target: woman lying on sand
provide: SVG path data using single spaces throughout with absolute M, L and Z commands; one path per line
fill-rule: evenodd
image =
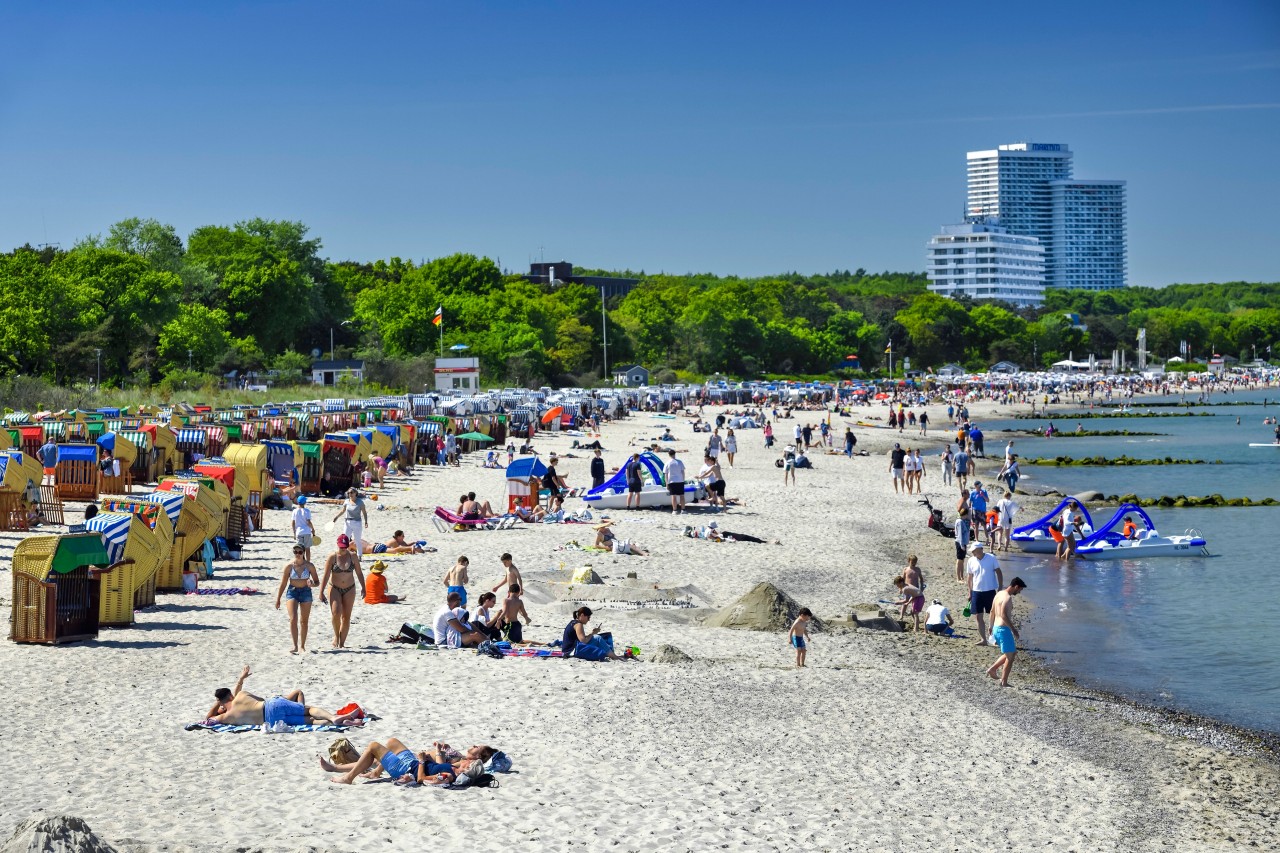
M 389 738 L 385 745 L 376 741 L 370 743 L 356 762 L 347 764 L 334 764 L 321 757 L 320 766 L 326 772 L 344 774 L 329 781 L 341 784 L 352 784 L 356 777 L 362 775 L 369 779 L 377 779 L 384 771 L 395 781 L 437 785 L 457 782 L 465 784 L 475 781 L 483 772 L 484 764 L 497 752 L 492 747 L 477 745 L 460 754 L 447 744 L 435 742 L 431 751 L 415 753 L 396 738 Z
M 626 555 L 650 556 L 650 552 L 632 540 L 618 538 L 611 529 L 612 521 L 605 521 L 594 526 L 597 532 L 594 547 L 599 549 L 611 551 L 615 554 Z

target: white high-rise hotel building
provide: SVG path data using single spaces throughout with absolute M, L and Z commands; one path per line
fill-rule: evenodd
M 1125 183 L 1121 181 L 1075 180 L 1072 175 L 1072 153 L 1066 144 L 1016 143 L 993 150 L 967 152 L 967 223 L 995 226 L 1012 235 L 1035 238 L 1043 249 L 1043 286 L 1099 290 L 1125 287 L 1126 248 L 1125 237 Z M 1024 304 L 1038 304 L 1043 297 L 1028 298 L 1025 280 L 1017 282 L 1017 294 L 1010 290 L 1015 282 L 970 276 L 958 283 L 953 275 L 944 281 L 930 272 L 931 289 L 952 294 L 964 292 L 976 298 L 997 298 Z M 935 250 L 940 235 L 930 242 L 930 269 L 937 268 Z

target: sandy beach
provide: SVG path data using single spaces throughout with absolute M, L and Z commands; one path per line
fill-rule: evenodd
M 369 538 L 379 542 L 399 528 L 439 549 L 435 554 L 387 557 L 389 588 L 408 603 L 355 607 L 349 650 L 332 652 L 328 608 L 315 603 L 306 655 L 291 656 L 287 616 L 273 607 L 281 567 L 289 556 L 288 513 L 271 511 L 237 562 L 220 562 L 209 587 L 258 587 L 253 596 L 163 596 L 128 629 L 103 630 L 98 640 L 58 648 L 0 643 L 0 665 L 10 684 L 9 744 L 0 809 L 0 836 L 36 815 L 75 815 L 120 851 L 456 849 L 477 846 L 525 850 L 1200 850 L 1275 849 L 1280 777 L 1271 751 L 1229 730 L 1146 709 L 1052 678 L 1021 654 L 1008 690 L 983 676 L 996 650 L 974 646 L 975 625 L 961 616 L 964 587 L 954 579 L 954 546 L 930 530 L 915 496 L 894 495 L 885 453 L 896 440 L 914 446 L 917 436 L 857 427 L 861 457 L 818 455 L 788 488 L 759 430 L 739 430 L 736 466 L 724 466 L 729 496 L 745 503 L 721 513 L 613 512 L 618 535 L 641 542 L 651 557 L 614 556 L 560 548 L 595 536 L 587 525 L 523 525 L 511 530 L 438 534 L 429 513 L 466 491 L 505 506 L 505 479 L 472 453 L 459 468 L 417 468 L 411 479 L 391 480 L 371 506 Z M 410 746 L 492 744 L 515 762 L 498 789 L 404 789 L 385 783 L 332 786 L 317 760 L 336 735 L 185 732 L 208 711 L 215 687 L 232 685 L 245 663 L 254 669 L 245 688 L 265 697 L 301 686 L 309 703 L 333 709 L 354 700 L 382 718 L 346 735 L 358 746 L 396 736 Z M 487 658 L 468 651 L 425 651 L 385 642 L 405 622 L 430 623 L 443 602 L 442 576 L 460 553 L 471 558 L 471 600 L 498 582 L 505 550 L 528 577 L 529 640 L 557 640 L 579 599 L 604 602 L 594 616 L 621 644 L 641 647 L 641 663 Z M 847 618 L 854 605 L 892 597 L 891 579 L 911 552 L 919 554 L 931 597 L 951 606 L 965 640 L 832 627 L 812 638 L 807 669 L 797 670 L 784 634 L 705 627 L 702 620 L 766 580 L 824 619 Z M 696 472 L 706 437 L 677 422 L 639 415 L 605 426 L 601 438 L 609 468 L 670 424 L 689 467 Z M 589 451 L 570 451 L 570 436 L 539 434 L 536 449 L 576 454 L 558 467 L 571 485 L 587 485 Z M 711 522 L 782 544 L 714 543 L 684 537 L 684 527 Z M 656 589 L 690 599 L 697 607 L 621 609 L 607 603 Z M 1053 590 L 1030 588 L 1017 604 L 1026 649 L 1037 649 L 1032 607 L 1053 604 Z M 0 610 L 9 618 L 13 534 L 0 534 Z M 930 458 L 924 489 L 949 511 L 955 501 Z M 564 572 L 591 565 L 606 586 L 570 590 Z M 680 648 L 693 662 L 668 665 L 647 660 L 664 643 Z M 335 534 L 324 531 L 316 562 L 330 552 Z M 979 421 L 1007 408 L 971 406 Z M 818 425 L 822 412 L 796 412 L 797 420 Z M 988 436 L 988 454 L 998 457 L 1004 438 Z M 321 526 L 334 509 L 312 502 Z M 978 474 L 993 476 L 998 465 L 990 458 Z M 927 448 L 946 440 L 932 428 Z M 795 421 L 775 424 L 781 440 Z

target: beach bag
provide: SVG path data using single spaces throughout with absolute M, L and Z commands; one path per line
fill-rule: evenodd
M 479 645 L 476 650 L 477 654 L 487 655 L 491 657 L 501 659 L 503 656 L 501 650 L 493 640 L 486 640 Z
M 487 774 L 502 773 L 508 773 L 512 771 L 513 764 L 510 758 L 503 752 L 499 751 L 494 754 L 484 768 Z
M 329 761 L 334 764 L 351 764 L 359 761 L 360 755 L 348 738 L 342 737 L 335 740 L 328 748 Z

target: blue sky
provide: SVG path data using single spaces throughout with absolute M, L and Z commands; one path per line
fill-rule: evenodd
M 755 275 L 792 270 L 922 270 L 925 241 L 963 212 L 965 151 L 1016 141 L 1066 142 L 1074 149 L 1076 176 L 1128 180 L 1130 283 L 1280 279 L 1275 233 L 1280 217 L 1280 3 L 1269 1 L 1086 3 L 555 3 L 511 2 L 5 3 L 0 11 L 0 247 L 48 242 L 68 245 L 127 216 L 154 217 L 180 230 L 262 216 L 307 222 L 331 259 L 428 258 L 459 251 L 488 255 L 514 270 L 542 257 L 616 269 Z

